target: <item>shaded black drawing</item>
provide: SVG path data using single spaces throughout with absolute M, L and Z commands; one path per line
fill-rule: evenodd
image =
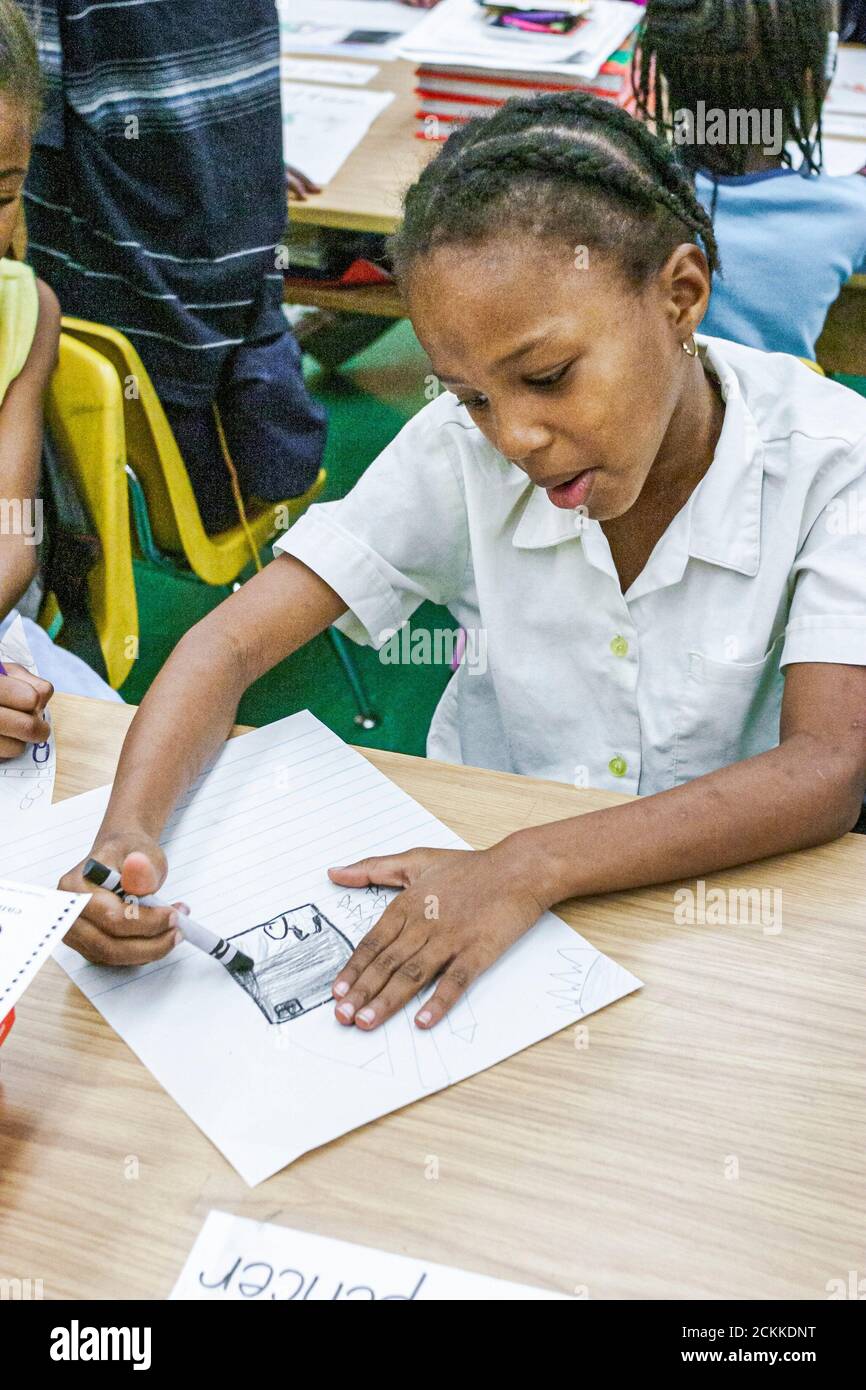
M 342 924 L 340 928 L 314 903 L 304 903 L 228 938 L 254 960 L 253 971 L 231 977 L 252 999 L 270 1024 L 283 1024 L 318 1010 L 324 1004 L 334 1004 L 332 989 L 334 979 L 397 893 L 390 889 L 372 885 L 361 891 L 344 892 L 329 908 Z M 374 1032 L 342 1028 L 291 1031 L 291 1044 L 317 1057 L 364 1070 L 390 1080 L 413 1080 L 426 1092 L 448 1085 L 452 1074 L 439 1046 L 440 1034 L 419 1030 L 414 1023 L 414 1014 L 435 989 L 435 983 L 425 987 L 417 997 Z M 474 1044 L 478 1024 L 467 991 L 439 1027 L 464 1044 Z
M 271 1024 L 278 1025 L 299 1017 L 333 1000 L 331 988 L 335 977 L 351 957 L 354 948 L 348 937 L 328 919 L 314 903 L 305 903 L 231 937 L 255 962 L 253 971 L 231 977 L 248 993 Z

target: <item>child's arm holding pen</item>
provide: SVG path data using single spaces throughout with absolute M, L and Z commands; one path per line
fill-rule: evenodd
M 158 839 L 177 800 L 230 735 L 241 696 L 261 675 L 328 627 L 346 608 L 339 596 L 300 561 L 284 555 L 276 559 L 184 636 L 143 700 L 125 740 L 108 808 L 93 846 L 92 857 L 121 872 L 123 892 L 139 898 L 157 893 L 168 867 Z M 137 907 L 134 913 L 114 894 L 84 882 L 81 863 L 62 878 L 63 890 L 92 892 L 91 901 L 65 940 L 93 963 L 140 964 L 164 957 L 181 939 L 177 906 Z

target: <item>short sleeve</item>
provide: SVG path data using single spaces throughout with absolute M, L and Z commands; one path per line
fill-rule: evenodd
M 793 570 L 794 586 L 781 665 L 806 662 L 866 665 L 866 437 L 851 449 L 844 468 L 840 468 L 840 486 L 823 506 L 801 546 Z
M 453 407 L 442 397 L 419 412 L 363 474 L 351 492 L 339 501 L 314 505 L 274 546 L 274 552 L 294 555 L 329 584 L 347 604 L 349 610 L 335 625 L 356 641 L 380 648 L 396 628 L 402 626 L 425 599 L 446 606 L 463 592 L 469 557 L 468 525 L 460 462 L 463 428 L 453 417 Z

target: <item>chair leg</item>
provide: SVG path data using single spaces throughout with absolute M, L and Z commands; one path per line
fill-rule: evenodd
M 176 568 L 171 560 L 158 549 L 153 537 L 145 494 L 138 478 L 131 466 L 127 462 L 125 469 L 135 531 L 139 546 L 145 559 L 154 564 L 166 568 Z
M 370 700 L 361 677 L 343 634 L 333 627 L 328 627 L 328 635 L 352 691 L 357 709 L 354 719 L 356 726 L 368 731 L 377 728 L 381 722 L 380 716 L 371 708 Z

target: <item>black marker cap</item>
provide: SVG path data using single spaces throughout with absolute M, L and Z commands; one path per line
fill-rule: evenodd
M 112 870 L 93 858 L 89 858 L 86 862 L 83 869 L 83 876 L 85 880 L 97 886 L 102 886 L 111 874 Z

